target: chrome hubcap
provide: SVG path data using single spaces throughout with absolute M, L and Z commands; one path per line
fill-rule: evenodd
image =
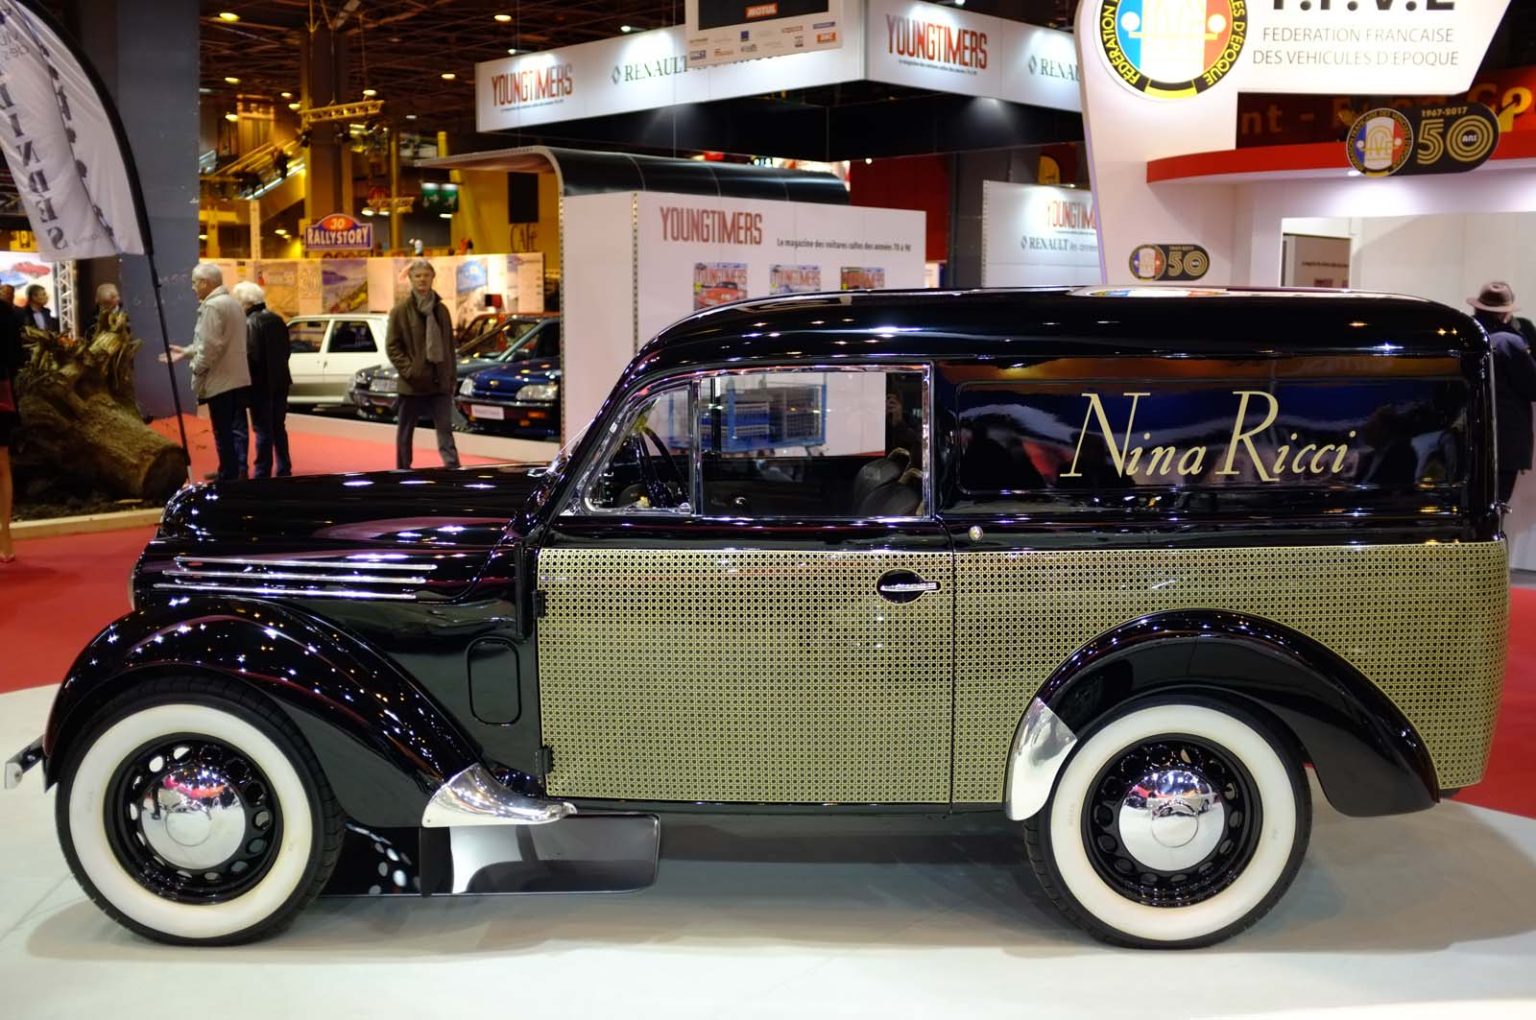
M 108 839 L 120 864 L 142 885 L 164 898 L 186 903 L 214 903 L 236 898 L 261 880 L 275 858 L 282 836 L 281 810 L 262 771 L 240 751 L 201 735 L 171 735 L 146 743 L 122 761 L 109 784 L 105 821 Z
M 1121 802 L 1117 817 L 1120 840 L 1127 853 L 1144 867 L 1165 872 L 1185 871 L 1196 866 L 1215 850 L 1223 838 L 1226 827 L 1226 810 L 1220 792 L 1200 773 L 1186 769 L 1150 770 L 1131 786 Z
M 139 803 L 140 827 L 152 849 L 173 866 L 195 870 L 217 868 L 241 849 L 246 832 L 246 812 L 234 783 L 219 769 L 207 764 L 191 764 L 174 768 L 159 776 L 153 786 L 145 790 Z

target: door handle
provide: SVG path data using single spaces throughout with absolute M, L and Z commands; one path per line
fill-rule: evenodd
M 882 598 L 895 603 L 909 603 L 928 593 L 940 590 L 940 582 L 927 580 L 910 570 L 899 569 L 888 571 L 881 575 L 875 587 Z

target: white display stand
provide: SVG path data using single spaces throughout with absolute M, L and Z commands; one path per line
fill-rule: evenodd
M 1097 284 L 1100 280 L 1099 249 L 1092 192 L 1086 190 L 995 181 L 983 181 L 982 287 L 1020 287 Z
M 637 350 L 669 324 L 713 303 L 785 293 L 873 288 L 921 288 L 924 284 L 924 212 L 647 192 L 617 192 L 564 199 L 562 305 L 565 364 L 563 419 L 567 439 L 592 418 Z

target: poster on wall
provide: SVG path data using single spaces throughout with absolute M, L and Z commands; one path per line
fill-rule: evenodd
M 684 29 L 687 41 L 689 66 L 699 67 L 841 47 L 845 43 L 844 0 L 685 0 Z
M 324 312 L 321 264 L 320 260 L 301 260 L 296 263 L 297 272 L 299 313 L 304 314 L 315 314 Z
M 300 313 L 298 278 L 298 263 L 294 260 L 262 260 L 258 265 L 258 281 L 265 290 L 267 308 L 277 314 L 287 319 Z
M 36 252 L 0 251 L 0 284 L 12 286 L 15 292 L 14 299 L 18 306 L 25 303 L 27 289 L 32 285 L 42 286 L 48 297 L 48 307 L 57 311 L 56 290 L 52 264 L 43 261 Z
M 1351 239 L 1297 234 L 1287 234 L 1283 236 L 1284 252 L 1282 286 L 1337 288 L 1347 288 L 1350 284 Z
M 487 308 L 486 296 L 490 291 L 490 284 L 486 261 L 478 257 L 467 257 L 460 262 L 455 271 L 457 314 L 454 319 L 461 324 Z
M 822 290 L 820 265 L 796 265 L 776 264 L 771 267 L 769 294 L 776 295 L 799 293 L 812 293 Z
M 507 290 L 510 309 L 520 314 L 540 314 L 544 312 L 544 253 L 540 252 L 511 254 L 507 256 Z
M 1065 286 L 1099 283 L 1100 277 L 1098 236 L 1096 230 L 1094 196 L 1088 190 L 992 181 L 983 181 L 982 287 Z
M 323 308 L 326 313 L 336 314 L 366 310 L 368 303 L 368 259 L 328 259 L 321 262 Z
M 851 267 L 845 266 L 840 268 L 840 290 L 882 289 L 885 285 L 885 272 L 883 267 Z
M 748 297 L 748 268 L 745 262 L 701 262 L 695 264 L 693 278 L 693 306 L 696 311 Z

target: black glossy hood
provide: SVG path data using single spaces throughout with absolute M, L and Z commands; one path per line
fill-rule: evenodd
M 434 548 L 493 547 L 539 483 L 527 466 L 484 466 L 457 470 L 437 469 L 340 474 L 214 483 L 185 489 L 168 504 L 159 537 L 196 545 L 255 542 L 312 546 L 332 545 Z

